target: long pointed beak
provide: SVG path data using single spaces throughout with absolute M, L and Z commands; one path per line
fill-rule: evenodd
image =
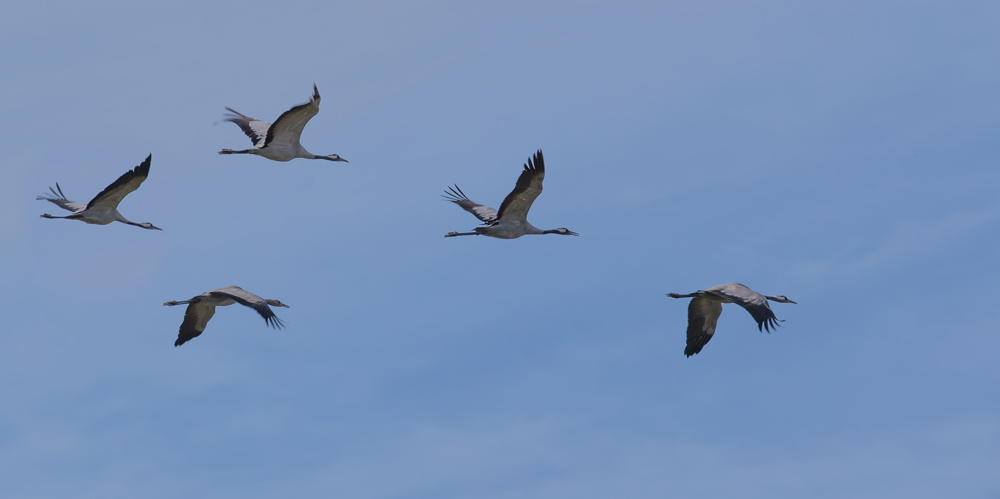
M 568 234 L 571 235 L 575 236 L 579 236 L 579 234 L 572 231 L 568 231 Z
M 797 304 L 798 303 L 789 299 L 788 302 L 793 304 Z

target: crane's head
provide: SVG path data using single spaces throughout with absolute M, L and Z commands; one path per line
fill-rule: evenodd
M 338 162 L 348 162 L 347 160 L 343 158 L 336 154 L 330 154 L 332 155 L 322 156 L 316 156 L 316 159 L 323 159 Z
M 797 304 L 797 303 L 789 299 L 783 295 L 778 295 L 780 296 L 767 296 L 766 298 L 773 301 L 781 303 L 788 303 Z
M 288 305 L 284 304 L 278 300 L 274 299 L 265 299 L 266 303 L 271 306 L 274 306 L 286 308 L 290 308 Z
M 578 236 L 579 234 L 569 230 L 565 228 L 556 228 L 558 229 L 547 230 L 542 233 L 549 234 L 549 233 L 554 234 L 569 235 Z
M 163 230 L 148 222 L 144 222 L 142 223 L 134 224 L 136 225 L 143 228 L 153 230 Z

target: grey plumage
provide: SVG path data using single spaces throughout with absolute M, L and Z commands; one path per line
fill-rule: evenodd
M 449 187 L 442 196 L 447 200 L 458 205 L 475 216 L 483 222 L 483 226 L 474 228 L 472 232 L 465 233 L 451 232 L 444 237 L 451 237 L 467 235 L 483 235 L 504 239 L 514 239 L 527 234 L 546 234 L 579 235 L 565 228 L 542 230 L 535 227 L 527 221 L 527 215 L 533 203 L 542 191 L 545 169 L 542 151 L 538 150 L 533 158 L 529 158 L 523 169 L 514 188 L 501 204 L 498 210 L 471 201 L 457 186 Z
M 453 187 L 449 187 L 442 196 L 447 200 L 456 204 L 471 213 L 484 223 L 493 223 L 497 218 L 497 211 L 490 207 L 473 202 L 463 193 L 456 183 Z
M 257 155 L 276 161 L 289 161 L 296 158 L 323 159 L 333 161 L 348 162 L 337 154 L 325 155 L 314 155 L 303 148 L 300 143 L 301 133 L 308 122 L 318 114 L 321 98 L 314 83 L 314 93 L 309 102 L 295 106 L 281 114 L 273 124 L 252 118 L 227 107 L 226 110 L 233 114 L 225 115 L 224 120 L 236 124 L 250 138 L 254 145 L 251 149 L 239 150 L 223 149 L 218 154 L 248 154 Z
M 684 295 L 669 292 L 668 296 L 675 298 L 692 298 L 688 308 L 687 344 L 684 354 L 689 357 L 700 352 L 714 335 L 719 317 L 722 311 L 722 303 L 736 303 L 748 311 L 757 323 L 760 331 L 770 331 L 778 326 L 778 320 L 768 304 L 768 300 L 783 303 L 797 303 L 784 296 L 765 296 L 739 283 L 728 283 Z
M 67 216 L 54 216 L 46 213 L 40 216 L 43 218 L 80 220 L 90 224 L 106 225 L 116 221 L 148 229 L 162 230 L 148 222 L 138 223 L 132 222 L 126 219 L 118 212 L 117 207 L 126 196 L 138 189 L 148 176 L 151 162 L 151 153 L 142 163 L 131 170 L 123 174 L 99 193 L 86 205 L 68 200 L 56 182 L 56 189 L 50 188 L 51 195 L 38 195 L 35 200 L 45 200 L 73 213 Z
M 68 211 L 75 213 L 83 210 L 87 208 L 87 205 L 69 200 L 64 195 L 57 181 L 55 189 L 50 187 L 51 196 L 47 194 L 40 195 L 36 197 L 36 200 L 47 200 Z
M 260 314 L 268 325 L 276 329 L 284 328 L 283 322 L 275 315 L 269 306 L 289 307 L 278 300 L 270 299 L 264 299 L 237 286 L 228 286 L 206 292 L 189 300 L 181 301 L 169 301 L 163 304 L 169 306 L 188 304 L 185 314 L 185 318 L 180 327 L 178 337 L 173 346 L 179 346 L 203 333 L 209 320 L 213 317 L 217 306 L 226 306 L 236 303 L 252 308 Z

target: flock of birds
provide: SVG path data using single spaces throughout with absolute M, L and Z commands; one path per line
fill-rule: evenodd
M 477 217 L 483 223 L 471 232 L 449 232 L 445 237 L 480 235 L 503 239 L 515 239 L 524 235 L 541 234 L 579 235 L 565 228 L 542 230 L 527 222 L 527 215 L 533 203 L 541 193 L 545 170 L 543 153 L 539 149 L 525 165 L 514 188 L 502 202 L 498 210 L 471 201 L 457 185 L 448 188 L 442 196 Z M 769 331 L 779 323 L 767 300 L 783 303 L 797 303 L 783 296 L 765 296 L 739 283 L 729 283 L 686 294 L 668 293 L 672 298 L 691 298 L 688 309 L 687 344 L 684 353 L 689 357 L 700 352 L 713 336 L 724 303 L 736 303 L 748 311 L 757 323 L 760 331 Z M 223 149 L 218 154 L 250 154 L 281 162 L 299 158 L 348 162 L 337 154 L 317 155 L 308 152 L 300 143 L 300 136 L 305 126 L 319 111 L 320 96 L 316 85 L 310 102 L 295 106 L 280 115 L 273 124 L 252 118 L 226 107 L 230 114 L 223 119 L 237 125 L 252 140 L 253 148 L 241 150 Z M 98 194 L 86 205 L 67 199 L 58 183 L 46 194 L 35 199 L 48 201 L 72 213 L 66 216 L 40 215 L 44 218 L 80 220 L 89 224 L 106 225 L 115 221 L 151 230 L 163 230 L 147 222 L 138 223 L 127 220 L 118 210 L 118 206 L 127 195 L 138 189 L 149 175 L 151 153 L 140 165 L 122 175 Z M 237 286 L 229 286 L 209 291 L 184 301 L 167 301 L 164 306 L 188 305 L 174 345 L 179 346 L 203 333 L 216 308 L 237 303 L 253 309 L 273 328 L 281 329 L 283 324 L 270 307 L 290 307 L 276 299 L 264 299 Z

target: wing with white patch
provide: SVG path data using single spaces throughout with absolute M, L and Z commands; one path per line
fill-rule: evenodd
M 36 200 L 46 200 L 51 202 L 64 209 L 75 213 L 86 209 L 87 205 L 80 203 L 68 200 L 63 193 L 58 183 L 57 182 L 55 190 L 51 186 L 50 188 L 51 196 L 47 194 L 38 196 L 37 195 Z
M 224 108 L 232 114 L 225 116 L 224 120 L 237 124 L 241 129 L 251 140 L 255 147 L 262 147 L 266 138 L 267 132 L 270 127 L 270 123 L 252 118 L 242 114 L 230 108 Z
M 456 204 L 472 214 L 482 221 L 488 224 L 496 220 L 497 216 L 497 211 L 490 207 L 473 202 L 463 193 L 456 183 L 453 187 L 449 187 L 442 196 L 447 200 Z

